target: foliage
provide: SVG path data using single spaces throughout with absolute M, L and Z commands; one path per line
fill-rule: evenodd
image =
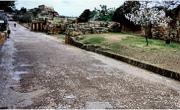
M 30 14 L 25 14 L 18 16 L 18 21 L 22 23 L 30 23 L 32 20 L 32 18 Z
M 180 11 L 180 1 L 163 1 L 166 2 L 162 4 L 164 4 L 164 8 L 163 8 L 166 13 L 166 16 L 170 16 L 172 18 L 172 22 L 171 20 L 170 25 L 172 29 L 177 26 L 178 26 L 177 21 L 179 21 L 179 16 L 178 18 L 179 14 L 178 14 Z
M 149 8 L 147 5 L 148 2 L 144 3 L 146 4 L 142 4 L 140 9 L 133 13 L 127 14 L 124 16 L 131 21 L 132 21 L 136 24 L 139 24 L 143 26 L 143 27 L 148 26 L 150 25 L 148 24 L 157 24 L 164 23 L 164 24 L 169 22 L 170 19 L 168 18 L 166 18 L 165 13 L 163 10 L 160 10 L 160 11 L 156 8 Z
M 37 19 L 39 12 L 40 14 L 40 9 L 39 8 L 35 8 L 31 10 L 30 11 L 35 19 L 36 17 Z
M 174 9 L 178 7 L 179 4 L 180 6 L 180 1 L 178 0 L 170 0 L 168 1 L 165 0 L 161 1 L 157 1 L 155 2 L 155 6 L 154 7 L 159 9 L 160 10 L 164 10 L 166 14 L 166 16 L 171 16 L 169 15 L 170 13 L 169 12 Z
M 22 7 L 19 12 L 22 14 L 23 14 L 27 13 L 27 9 L 23 7 Z
M 125 30 L 124 28 L 127 28 L 133 31 L 137 31 L 141 29 L 141 27 L 137 25 L 136 25 L 125 17 L 125 15 L 129 13 L 133 13 L 135 11 L 139 9 L 140 5 L 141 4 L 137 1 L 128 1 L 124 2 L 124 4 L 115 10 L 115 11 L 112 18 L 113 21 L 118 22 L 120 23 L 122 28 Z
M 9 1 L 11 0 L 7 1 L 3 0 L 5 1 L 0 1 L 0 10 L 5 10 L 5 11 L 9 10 L 10 7 L 12 9 L 15 8 L 15 0 L 13 1 Z
M 39 8 L 33 8 L 35 9 L 31 9 L 27 12 L 30 13 L 31 13 L 34 18 L 37 18 L 39 13 L 41 12 Z
M 77 20 L 77 22 L 88 22 L 90 18 L 91 11 L 89 9 L 85 9 L 87 10 L 84 10 L 82 14 L 81 14 Z
M 100 5 L 100 9 L 96 9 L 96 7 L 91 13 L 91 18 L 92 20 L 105 21 L 111 21 L 112 19 L 113 13 L 114 15 L 115 9 L 113 8 L 107 8 L 107 6 L 105 5 Z
M 158 7 L 161 7 L 165 10 L 163 11 L 171 10 L 179 6 L 177 5 L 180 5 L 180 1 L 178 0 L 172 0 L 168 1 L 159 1 L 158 3 Z
M 136 24 L 140 25 L 144 28 L 145 32 L 145 35 L 147 44 L 148 46 L 148 39 L 147 39 L 150 35 L 151 37 L 151 26 L 154 25 L 160 25 L 160 24 L 165 26 L 168 27 L 168 23 L 169 23 L 171 19 L 170 17 L 166 17 L 166 15 L 164 11 L 165 10 L 158 10 L 158 9 L 154 7 L 153 9 L 150 4 L 152 2 L 148 1 L 143 1 L 145 2 L 141 2 L 141 6 L 140 6 L 139 10 L 135 10 L 133 13 L 129 13 L 125 15 L 125 17 Z

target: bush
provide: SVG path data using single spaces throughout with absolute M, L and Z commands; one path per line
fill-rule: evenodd
M 28 23 L 32 22 L 32 18 L 31 15 L 27 14 L 23 15 L 21 15 L 18 17 L 18 21 L 22 23 Z
M 91 12 L 89 9 L 88 9 L 84 10 L 84 11 L 79 17 L 77 20 L 78 23 L 84 22 L 88 22 L 90 18 Z

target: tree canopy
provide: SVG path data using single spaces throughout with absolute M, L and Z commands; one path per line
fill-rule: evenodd
M 84 10 L 84 11 L 79 17 L 77 20 L 77 22 L 88 22 L 90 18 L 91 12 L 89 9 L 88 9 Z
M 11 11 L 15 8 L 15 1 L 10 0 L 12 1 L 8 0 L 10 1 L 6 0 L 3 0 L 5 1 L 0 1 L 0 10 Z
M 166 35 L 163 36 L 168 40 L 171 38 L 169 38 L 170 32 L 169 25 L 172 21 L 172 19 L 170 15 L 171 12 L 171 15 L 173 10 L 176 14 L 175 19 L 179 12 L 174 11 L 173 7 L 175 7 L 176 3 L 174 5 L 174 1 L 163 1 L 160 3 L 155 2 L 151 1 L 142 1 L 141 0 L 139 9 L 133 10 L 129 13 L 125 15 L 126 18 L 131 21 L 142 26 L 144 28 L 146 40 L 147 38 L 152 36 L 152 34 L 151 30 L 152 26 L 160 26 L 167 30 L 166 33 L 167 31 Z M 147 44 L 148 46 L 148 41 Z
M 115 9 L 113 8 L 109 8 L 105 5 L 100 5 L 100 9 L 95 8 L 91 13 L 91 18 L 92 20 L 105 21 L 112 21 L 112 17 L 115 11 Z
M 140 2 L 136 1 L 128 1 L 124 2 L 124 4 L 118 8 L 116 10 L 114 13 L 113 17 L 112 18 L 113 21 L 118 22 L 121 24 L 122 28 L 125 28 L 122 30 L 126 30 L 126 28 L 131 30 L 133 31 L 140 30 L 140 26 L 136 25 L 125 17 L 126 14 L 129 13 L 133 13 L 133 11 L 138 10 L 140 7 Z

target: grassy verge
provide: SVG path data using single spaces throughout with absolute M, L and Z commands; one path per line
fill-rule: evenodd
M 91 44 L 100 46 L 107 49 L 107 51 L 113 52 L 116 53 L 123 55 L 139 60 L 156 65 L 161 67 L 179 72 L 180 72 L 180 67 L 179 69 L 180 63 L 180 44 L 172 42 L 170 45 L 165 44 L 165 41 L 152 39 L 149 39 L 149 46 L 146 46 L 145 38 L 135 35 L 130 34 L 116 33 L 110 33 L 106 34 L 100 34 L 88 35 L 84 35 L 82 39 L 79 41 L 85 44 Z

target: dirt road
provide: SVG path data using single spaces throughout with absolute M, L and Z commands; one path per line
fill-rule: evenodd
M 62 42 L 59 42 L 54 38 L 45 34 L 32 32 L 19 25 L 15 29 L 11 21 L 10 25 L 12 32 L 11 37 L 4 45 L 0 52 L 0 103 L 0 108 L 83 108 L 87 109 L 96 108 L 147 108 L 180 108 L 180 82 L 178 82 L 138 68 L 119 61 L 114 60 L 94 53 L 89 52 L 67 45 Z

